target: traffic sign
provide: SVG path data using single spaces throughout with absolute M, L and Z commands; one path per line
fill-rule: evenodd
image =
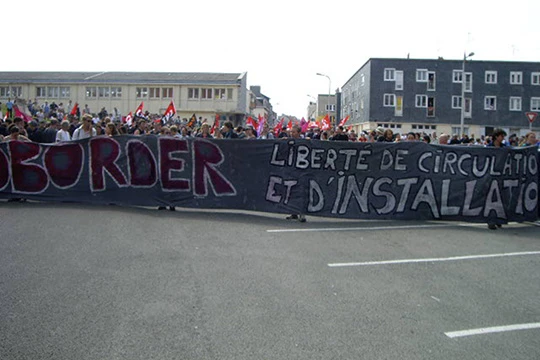
M 538 114 L 535 112 L 526 112 L 526 115 L 530 123 L 533 123 L 537 117 Z

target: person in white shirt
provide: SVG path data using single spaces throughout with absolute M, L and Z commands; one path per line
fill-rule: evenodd
M 89 114 L 85 114 L 82 118 L 83 123 L 74 132 L 72 138 L 72 140 L 78 140 L 88 138 L 95 136 L 97 134 L 95 129 L 93 126 L 92 116 Z
M 63 120 L 61 123 L 61 129 L 57 132 L 56 137 L 56 142 L 66 142 L 71 141 L 71 136 L 69 130 L 70 124 L 68 120 Z

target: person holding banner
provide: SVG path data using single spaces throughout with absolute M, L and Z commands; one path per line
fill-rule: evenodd
M 539 146 L 540 144 L 537 139 L 536 135 L 534 132 L 530 132 L 526 134 L 523 143 L 522 142 L 521 146 Z
M 506 146 L 504 142 L 505 139 L 504 139 L 507 134 L 506 133 L 503 129 L 498 128 L 493 131 L 492 136 L 492 142 L 486 146 L 500 148 Z M 495 230 L 502 227 L 502 224 L 497 223 L 493 221 L 489 221 L 491 222 L 488 222 L 488 228 L 492 230 Z
M 301 132 L 301 127 L 297 125 L 293 125 L 291 129 L 290 136 L 289 138 L 296 139 L 294 140 L 301 139 L 302 139 Z M 292 214 L 286 217 L 287 220 L 297 220 L 302 223 L 306 222 L 306 219 L 304 214 Z

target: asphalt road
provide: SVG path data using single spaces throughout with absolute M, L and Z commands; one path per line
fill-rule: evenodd
M 143 208 L 34 203 L 0 203 L 0 359 L 110 360 L 119 359 L 431 359 L 540 359 L 540 227 L 530 224 L 511 224 L 495 231 L 476 225 L 436 222 L 346 221 L 308 217 L 308 223 L 288 222 L 281 215 L 250 213 L 182 210 L 174 212 Z M 508 326 L 530 326 L 526 329 L 451 337 L 454 331 Z M 415 260 L 411 262 L 379 263 L 394 260 Z

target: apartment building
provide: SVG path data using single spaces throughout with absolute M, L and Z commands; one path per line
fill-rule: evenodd
M 243 124 L 245 116 L 248 112 L 247 73 L 185 73 L 129 72 L 0 72 L 0 102 L 6 103 L 9 98 L 36 101 L 40 104 L 53 102 L 66 104 L 71 100 L 73 104 L 78 102 L 82 109 L 86 104 L 91 111 L 97 114 L 104 106 L 109 113 L 116 108 L 121 115 L 125 115 L 135 110 L 142 101 L 146 110 L 153 114 L 163 114 L 172 100 L 177 110 L 177 115 L 181 118 L 189 118 L 194 114 L 212 123 L 218 113 L 222 120 L 231 120 L 235 124 Z
M 540 112 L 540 62 L 482 61 L 473 60 L 415 59 L 371 58 L 342 86 L 342 117 L 350 116 L 349 124 L 359 131 L 379 127 L 388 128 L 400 133 L 415 132 L 460 134 L 462 115 L 465 134 L 478 136 L 488 134 L 495 128 L 499 127 L 504 129 L 509 133 L 523 134 L 530 130 L 526 112 Z M 539 123 L 533 123 L 533 129 L 540 129 Z

